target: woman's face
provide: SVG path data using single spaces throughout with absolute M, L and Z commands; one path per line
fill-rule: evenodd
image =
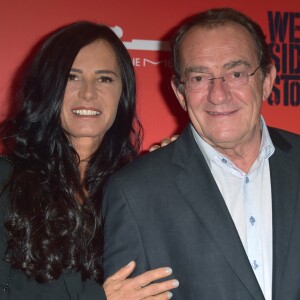
M 93 152 L 99 146 L 105 134 L 112 125 L 115 119 L 120 98 L 122 91 L 122 80 L 119 65 L 114 51 L 110 44 L 104 40 L 98 40 L 84 47 L 80 50 L 73 63 L 69 76 L 63 100 L 61 112 L 61 122 L 63 127 L 75 149 L 79 145 L 87 145 Z

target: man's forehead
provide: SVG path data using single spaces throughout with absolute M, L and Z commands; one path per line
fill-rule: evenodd
M 219 69 L 228 70 L 232 69 L 233 68 L 241 66 L 246 67 L 251 67 L 251 65 L 248 61 L 239 59 L 235 60 L 231 60 L 222 65 L 218 67 Z M 199 72 L 199 73 L 203 72 L 207 72 L 211 71 L 211 68 L 209 66 L 203 65 L 196 65 L 192 66 L 187 66 L 185 69 L 185 73 Z

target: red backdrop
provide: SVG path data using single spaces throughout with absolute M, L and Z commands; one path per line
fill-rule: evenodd
M 253 0 L 248 2 L 231 0 L 186 0 L 182 1 L 166 0 L 113 0 L 109 1 L 99 0 L 12 0 L 0 0 L 0 35 L 1 39 L 0 54 L 0 119 L 7 117 L 9 104 L 8 97 L 12 81 L 19 66 L 39 39 L 45 34 L 63 25 L 80 20 L 89 20 L 100 23 L 104 23 L 112 27 L 117 27 L 123 41 L 129 50 L 132 57 L 137 75 L 138 93 L 138 114 L 145 130 L 143 149 L 148 149 L 150 145 L 179 131 L 185 123 L 185 116 L 170 88 L 170 67 L 168 62 L 169 54 L 167 41 L 174 26 L 189 16 L 199 11 L 213 7 L 232 7 L 242 11 L 257 21 L 262 27 L 271 45 L 272 55 L 278 71 L 275 88 L 268 102 L 263 103 L 263 114 L 268 124 L 294 132 L 300 133 L 299 111 L 300 103 L 300 1 L 293 1 Z

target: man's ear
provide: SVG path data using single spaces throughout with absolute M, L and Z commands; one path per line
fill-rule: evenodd
M 263 89 L 263 100 L 266 100 L 269 96 L 271 94 L 274 83 L 276 76 L 276 69 L 273 63 L 270 67 L 270 71 L 269 72 L 266 76 L 264 80 Z
M 181 84 L 176 84 L 174 78 L 171 81 L 171 85 L 174 92 L 182 108 L 186 111 L 187 111 L 186 101 L 185 96 L 185 92 Z

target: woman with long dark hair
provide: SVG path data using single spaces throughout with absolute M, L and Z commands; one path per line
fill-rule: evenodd
M 168 291 L 176 286 L 176 281 L 169 280 L 161 283 L 148 284 L 155 280 L 163 278 L 171 273 L 170 267 L 150 271 L 131 279 L 127 279 L 135 265 L 133 261 L 103 283 L 101 261 L 103 245 L 101 217 L 101 203 L 103 190 L 109 176 L 134 158 L 138 154 L 141 138 L 141 127 L 135 113 L 136 97 L 135 76 L 130 56 L 123 44 L 109 27 L 88 22 L 78 22 L 62 28 L 48 36 L 26 69 L 23 77 L 19 78 L 19 87 L 15 96 L 16 104 L 14 117 L 3 124 L 0 129 L 1 137 L 7 155 L 0 159 L 0 177 L 2 189 L 0 204 L 1 223 L 0 230 L 0 269 L 1 299 L 109 299 L 169 299 L 172 294 Z

